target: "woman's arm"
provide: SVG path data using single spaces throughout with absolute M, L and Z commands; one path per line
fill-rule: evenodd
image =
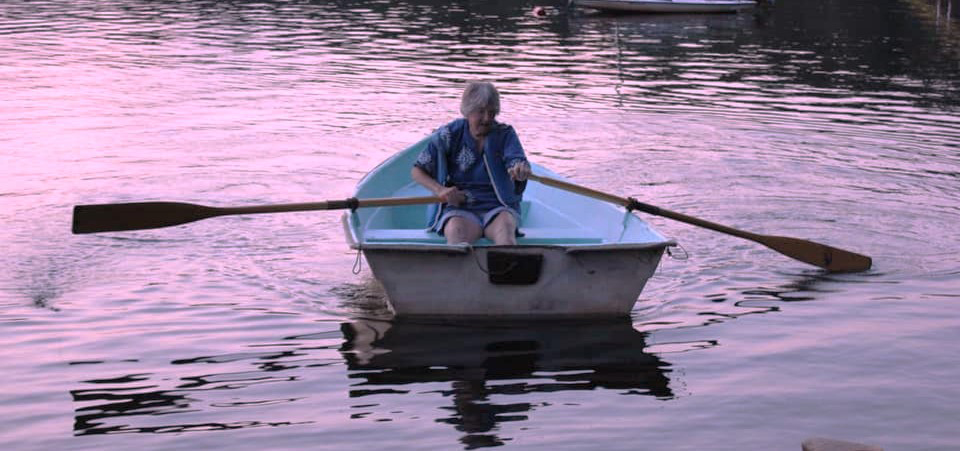
M 531 168 L 519 139 L 513 127 L 509 127 L 504 142 L 504 162 L 507 168 L 509 174 L 514 180 L 521 181 L 526 180 L 531 172 Z
M 415 181 L 426 188 L 440 198 L 444 202 L 454 206 L 461 204 L 465 199 L 464 193 L 455 187 L 446 187 L 437 182 L 431 175 L 419 167 L 415 166 L 411 170 L 411 178 Z

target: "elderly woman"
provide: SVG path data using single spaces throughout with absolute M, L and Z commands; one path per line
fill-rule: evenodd
M 464 117 L 453 121 L 439 128 L 433 135 L 428 145 L 420 154 L 411 171 L 412 178 L 438 196 L 444 202 L 432 217 L 429 227 L 444 236 L 449 244 L 471 243 L 484 236 L 498 245 L 515 245 L 523 183 L 531 171 L 518 137 L 513 127 L 495 121 L 500 109 L 499 93 L 492 83 L 484 82 L 472 82 L 467 84 L 462 97 L 460 109 Z

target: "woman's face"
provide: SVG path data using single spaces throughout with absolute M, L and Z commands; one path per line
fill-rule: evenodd
M 470 129 L 472 135 L 477 136 L 484 136 L 488 134 L 495 120 L 498 111 L 488 107 L 484 107 L 473 111 L 466 116 Z

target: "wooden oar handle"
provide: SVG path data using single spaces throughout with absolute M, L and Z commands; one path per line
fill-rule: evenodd
M 587 196 L 595 198 L 626 207 L 630 204 L 629 199 L 602 192 L 578 185 L 553 178 L 541 176 L 534 174 L 530 174 L 528 178 L 546 185 L 551 186 Z

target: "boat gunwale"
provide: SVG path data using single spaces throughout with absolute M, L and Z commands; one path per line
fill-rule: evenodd
M 561 249 L 568 254 L 594 252 L 615 251 L 639 251 L 658 250 L 678 246 L 677 242 L 673 240 L 648 243 L 609 243 L 594 245 L 533 244 L 505 245 L 483 245 L 455 244 L 391 243 L 361 244 L 351 243 L 351 249 L 366 251 L 400 251 L 430 253 L 434 252 L 441 253 L 447 253 L 466 254 L 473 250 L 481 249 L 498 250 L 526 250 L 549 249 Z
M 510 249 L 561 248 L 570 253 L 601 251 L 639 250 L 652 250 L 678 246 L 677 241 L 672 239 L 650 242 L 636 242 L 585 244 L 566 244 L 562 243 L 552 244 L 523 244 L 500 246 L 489 244 L 461 244 L 433 243 L 405 243 L 401 241 L 390 243 L 360 243 L 355 234 L 355 229 L 350 225 L 351 217 L 350 213 L 344 213 L 340 218 L 345 231 L 349 247 L 358 250 L 384 250 L 420 252 L 466 253 L 475 248 Z

